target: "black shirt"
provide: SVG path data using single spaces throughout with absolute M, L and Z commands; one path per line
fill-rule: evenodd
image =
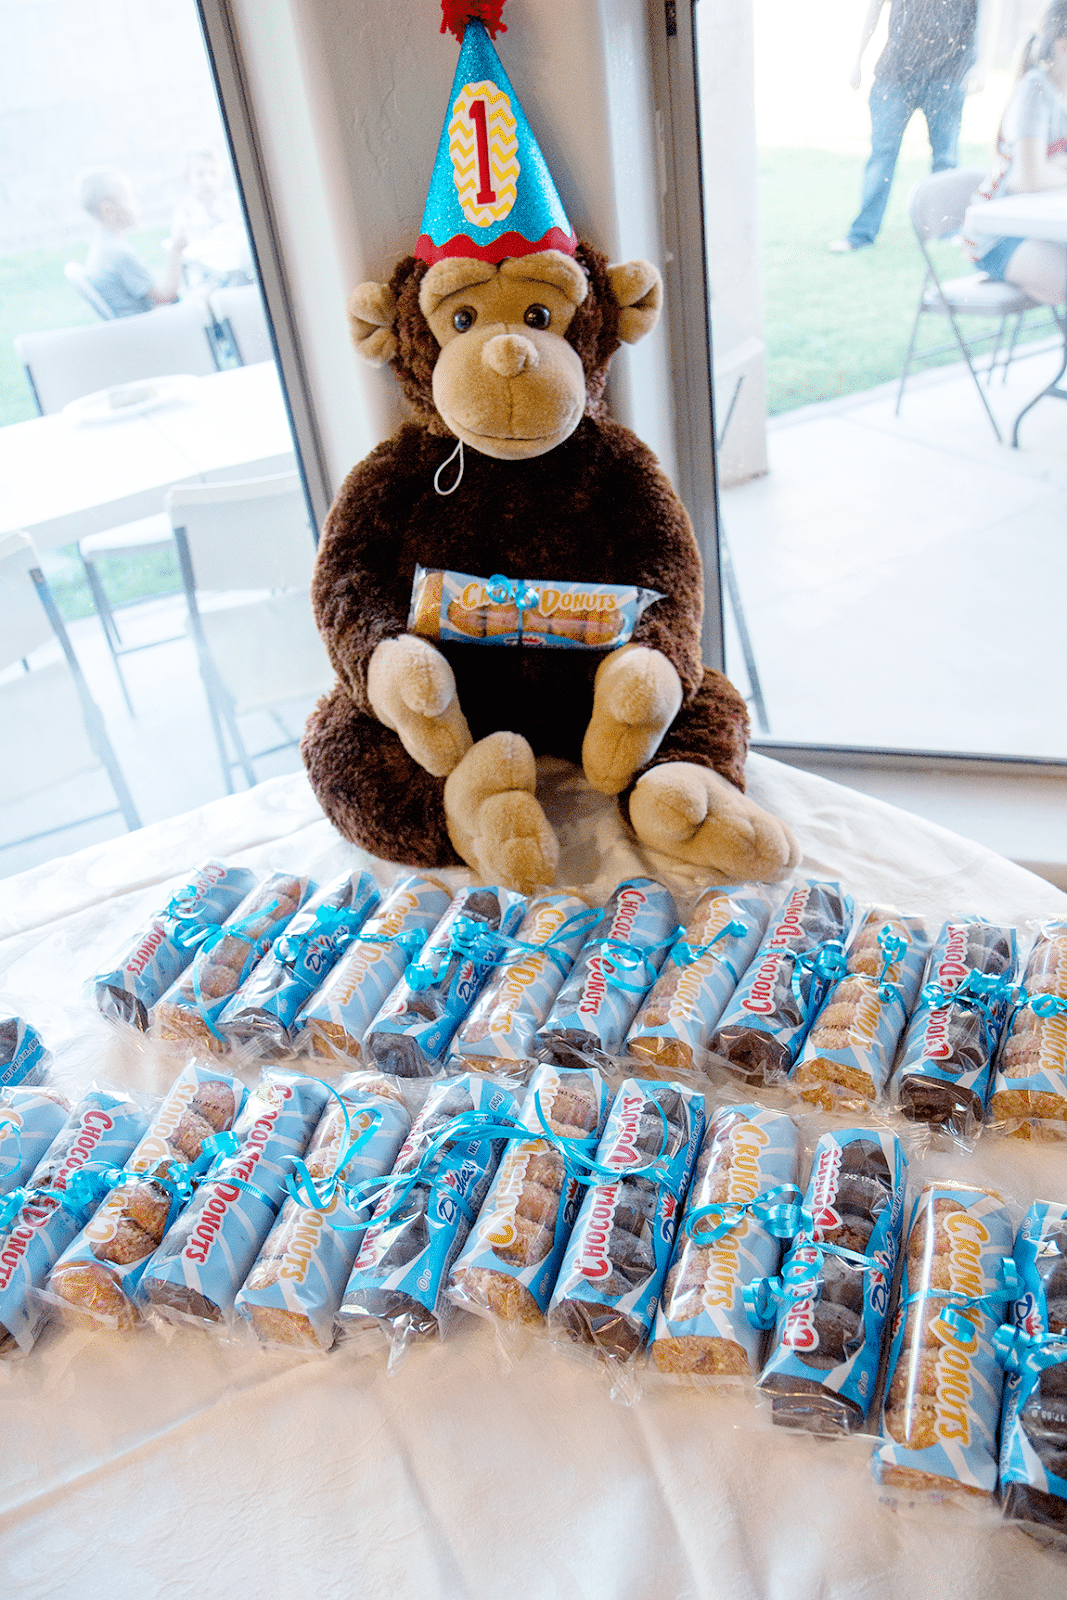
M 883 82 L 907 84 L 937 82 L 956 83 L 966 75 L 975 60 L 977 0 L 892 0 L 887 41 L 875 67 L 875 78 Z

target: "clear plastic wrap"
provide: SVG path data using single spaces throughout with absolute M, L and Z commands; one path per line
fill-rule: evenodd
M 1018 1137 L 1047 1141 L 1067 1139 L 1067 920 L 1059 919 L 1041 923 L 1024 972 L 1021 1002 L 1009 1016 L 997 1061 L 988 1118 L 1005 1132 Z
M 534 579 L 512 579 L 499 575 L 486 577 L 416 566 L 407 630 L 430 639 L 501 646 L 610 650 L 627 644 L 645 608 L 663 597 L 659 592 L 636 586 Z
M 0 1089 L 18 1086 L 35 1086 L 42 1081 L 52 1058 L 36 1029 L 22 1018 L 13 1014 L 0 1012 Z
M 0 1089 L 0 1196 L 24 1184 L 44 1157 L 66 1121 L 70 1110 L 70 1103 L 58 1092 L 42 1086 L 20 1086 Z

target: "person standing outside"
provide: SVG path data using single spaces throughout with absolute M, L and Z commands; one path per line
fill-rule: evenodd
M 985 66 L 994 41 L 993 0 L 869 0 L 850 83 L 854 90 L 860 87 L 862 58 L 887 2 L 890 6 L 887 42 L 877 61 L 869 101 L 873 147 L 864 174 L 860 209 L 846 237 L 830 243 L 830 251 L 843 254 L 872 246 L 881 227 L 903 135 L 913 114 L 921 109 L 926 120 L 934 173 L 957 166 L 959 133 L 965 96 L 983 86 Z

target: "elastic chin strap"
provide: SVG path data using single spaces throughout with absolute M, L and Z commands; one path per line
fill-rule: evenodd
M 442 496 L 450 495 L 457 489 L 463 477 L 464 465 L 464 449 L 462 439 L 458 439 L 455 448 L 437 470 L 434 476 L 434 486 L 437 493 Z M 451 462 L 458 456 L 459 460 L 458 470 L 455 480 L 449 488 L 442 488 L 440 480 L 442 475 Z

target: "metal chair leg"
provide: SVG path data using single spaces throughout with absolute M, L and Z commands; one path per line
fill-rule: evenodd
M 250 788 L 256 784 L 255 772 L 238 730 L 229 698 L 219 678 L 203 627 L 196 596 L 195 581 L 188 544 L 184 528 L 174 528 L 174 534 L 193 636 L 210 719 L 222 769 L 224 783 L 228 794 L 234 793 L 232 766 L 239 763 Z M 224 721 L 237 759 L 231 760 L 223 732 Z
M 81 559 L 90 590 L 101 624 L 105 639 L 111 655 L 117 678 L 130 716 L 135 716 L 134 710 L 117 652 L 121 642 L 114 616 L 94 562 L 82 555 Z

